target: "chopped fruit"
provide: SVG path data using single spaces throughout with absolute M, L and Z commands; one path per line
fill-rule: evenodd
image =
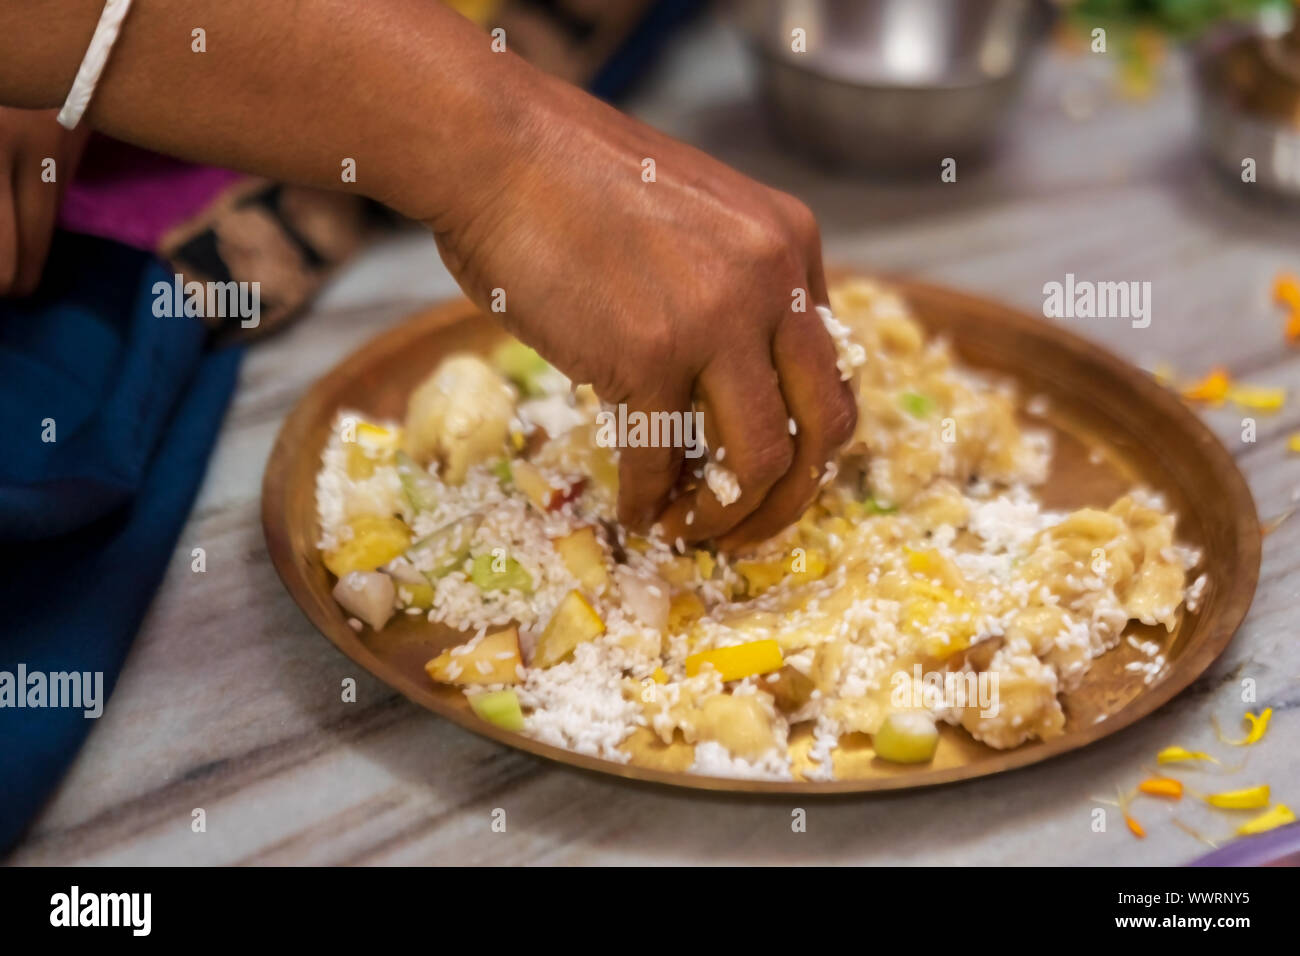
M 513 558 L 485 553 L 475 557 L 471 567 L 470 580 L 482 590 L 516 590 L 527 594 L 532 593 L 533 586 L 532 578 L 528 571 Z
M 692 559 L 684 555 L 678 555 L 674 554 L 657 564 L 657 569 L 659 576 L 669 583 L 675 585 L 688 587 L 693 585 L 696 577 L 697 565 Z
M 396 468 L 404 495 L 412 510 L 418 512 L 433 510 L 437 504 L 437 483 L 428 472 L 421 468 L 403 450 L 396 453 Z
M 355 433 L 356 443 L 375 450 L 395 450 L 399 446 L 402 436 L 401 429 L 391 429 L 368 422 L 362 421 L 356 425 Z
M 502 459 L 489 466 L 489 470 L 498 480 L 503 486 L 507 486 L 513 482 L 512 465 L 510 459 Z
M 777 678 L 774 682 L 769 678 L 759 685 L 774 697 L 776 707 L 784 714 L 794 713 L 804 707 L 810 699 L 815 686 L 812 679 L 788 664 L 776 672 Z
M 1293 811 L 1287 806 L 1283 804 L 1278 804 L 1266 812 L 1243 824 L 1236 831 L 1238 835 L 1254 835 L 1296 822 L 1296 817 Z
M 426 663 L 425 670 L 434 681 L 459 685 L 514 684 L 521 682 L 518 671 L 522 664 L 517 628 L 512 627 L 487 635 L 471 646 L 467 644 L 452 648 Z
M 926 395 L 915 392 L 902 392 L 899 397 L 899 405 L 910 415 L 917 418 L 924 418 L 930 415 L 936 408 L 936 403 L 934 399 Z
M 783 666 L 784 661 L 778 642 L 770 638 L 734 646 L 696 653 L 688 657 L 685 662 L 687 677 L 698 675 L 706 664 L 711 665 L 720 675 L 723 681 L 733 681 L 778 670 Z
M 903 627 L 920 638 L 923 652 L 929 656 L 941 660 L 970 647 L 975 630 L 975 606 L 964 598 L 958 597 L 949 589 L 915 579 L 908 584 L 909 596 L 903 603 Z
M 796 549 L 790 558 L 775 560 L 749 560 L 736 562 L 736 570 L 746 580 L 749 594 L 755 595 L 779 583 L 788 576 L 795 582 L 811 581 L 820 578 L 826 573 L 827 563 L 824 553 L 816 549 Z
M 334 598 L 342 607 L 377 631 L 382 629 L 394 612 L 395 587 L 391 578 L 382 572 L 374 571 L 350 571 L 340 578 L 332 592 Z
M 563 599 L 538 639 L 533 659 L 533 666 L 543 668 L 552 666 L 567 657 L 580 644 L 594 639 L 605 631 L 604 622 L 580 591 L 572 590 Z
M 939 739 L 938 730 L 932 717 L 927 713 L 920 711 L 896 711 L 888 715 L 872 738 L 874 751 L 878 757 L 896 763 L 925 763 L 932 759 L 936 751 Z
M 355 517 L 350 523 L 351 537 L 341 543 L 334 549 L 324 553 L 323 560 L 326 566 L 335 576 L 340 578 L 352 571 L 373 571 L 402 554 L 410 546 L 410 532 L 404 523 L 396 517 L 382 517 L 370 515 Z
M 1265 785 L 1208 795 L 1204 797 L 1205 802 L 1216 807 L 1226 809 L 1256 809 L 1268 806 L 1270 798 L 1270 787 Z
M 524 719 L 519 699 L 514 690 L 503 690 L 467 696 L 470 706 L 474 713 L 486 721 L 507 730 L 518 732 L 524 730 Z
M 355 481 L 363 481 L 372 477 L 378 463 L 363 447 L 355 443 L 348 443 L 346 447 L 346 454 L 345 469 L 349 478 Z
M 515 413 L 513 392 L 499 372 L 478 356 L 470 354 L 455 354 L 444 358 L 429 376 L 416 387 L 408 400 L 403 446 L 417 463 L 426 464 L 436 457 L 441 464 L 440 477 L 448 484 L 461 485 L 470 466 L 498 459 L 505 448 L 509 427 Z
M 744 695 L 716 694 L 703 700 L 689 718 L 692 732 L 688 736 L 688 740 L 709 740 L 718 742 L 732 753 L 744 759 L 755 759 L 776 745 L 771 719 L 755 694 Z
M 598 595 L 604 592 L 609 583 L 609 575 L 606 569 L 605 552 L 598 539 L 594 527 L 586 526 L 552 542 L 570 572 L 589 593 Z
M 426 582 L 417 583 L 413 582 L 402 582 L 397 585 L 399 599 L 405 597 L 405 607 L 412 607 L 427 610 L 432 609 L 435 599 L 435 590 L 433 586 Z
M 696 566 L 701 578 L 707 580 L 711 578 L 716 565 L 715 559 L 707 550 L 699 549 L 694 552 Z
M 471 543 L 482 520 L 479 516 L 473 515 L 450 522 L 411 545 L 404 556 L 412 565 L 432 581 L 461 568 L 470 551 Z
M 667 627 L 670 616 L 669 586 L 659 577 L 636 572 L 625 566 L 619 566 L 615 573 L 617 585 L 623 607 L 645 626 L 662 632 Z
M 1198 382 L 1184 387 L 1182 391 L 1183 398 L 1193 401 L 1201 401 L 1219 405 L 1226 399 L 1232 383 L 1229 373 L 1222 366 L 1215 366 L 1205 378 Z
M 658 684 L 665 684 L 669 682 L 669 675 L 660 667 L 656 667 L 651 675 L 651 679 Z
M 492 353 L 492 361 L 504 375 L 518 386 L 523 394 L 530 397 L 537 397 L 546 394 L 546 381 L 557 374 L 553 367 L 534 350 L 520 341 L 511 339 L 500 346 Z
M 556 510 L 580 495 L 586 479 L 577 481 L 566 488 L 557 488 L 550 483 L 536 466 L 527 461 L 517 460 L 512 464 L 512 475 L 515 486 L 522 491 L 532 504 L 543 512 Z
M 687 626 L 705 615 L 707 609 L 701 599 L 693 591 L 684 591 L 673 595 L 669 607 L 668 630 L 673 633 L 679 632 Z

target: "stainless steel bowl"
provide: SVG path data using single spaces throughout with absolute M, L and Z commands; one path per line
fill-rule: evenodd
M 791 144 L 835 165 L 932 173 L 943 158 L 972 159 L 987 150 L 1013 103 L 1031 54 L 1050 23 L 1053 9 L 1045 0 L 738 0 L 732 8 L 756 55 L 761 91 L 779 133 Z M 804 30 L 805 52 L 797 51 L 795 30 Z
M 1196 60 L 1199 131 L 1202 148 L 1215 165 L 1235 184 L 1243 184 L 1244 162 L 1253 160 L 1254 181 L 1274 195 L 1300 200 L 1300 22 L 1294 23 L 1288 31 L 1271 34 L 1263 30 L 1234 27 L 1218 31 L 1201 43 Z

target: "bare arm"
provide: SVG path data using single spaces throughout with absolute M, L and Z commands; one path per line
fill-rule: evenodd
M 689 412 L 693 402 L 703 407 L 712 444 L 726 446 L 725 466 L 737 475 L 741 495 L 725 505 L 705 487 L 674 500 L 684 449 L 624 448 L 620 465 L 620 514 L 642 528 L 660 517 L 669 536 L 734 544 L 769 536 L 798 516 L 815 492 L 821 468 L 853 431 L 857 408 L 836 369 L 834 346 L 811 306 L 826 299 L 817 226 L 808 208 L 503 53 L 492 52 L 488 36 L 435 0 L 237 0 L 201 5 L 175 0 L 136 0 L 87 116 L 96 129 L 157 151 L 300 183 L 359 190 L 431 226 L 444 260 L 470 297 L 485 305 L 498 287 L 507 293 L 506 324 L 576 381 L 592 383 L 603 399 L 637 410 Z M 103 0 L 0 0 L 0 104 L 57 107 L 68 92 L 101 10 Z M 344 159 L 356 161 L 356 185 L 340 181 Z M 205 30 L 207 53 L 192 52 L 191 32 Z M 807 290 L 808 309 L 795 308 L 795 290 Z

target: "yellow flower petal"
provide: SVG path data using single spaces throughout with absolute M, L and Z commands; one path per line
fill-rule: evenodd
M 1289 807 L 1280 803 L 1264 813 L 1241 825 L 1236 831 L 1238 835 L 1252 835 L 1265 832 L 1295 822 L 1296 817 Z
M 1270 788 L 1266 785 L 1204 796 L 1204 801 L 1213 806 L 1226 809 L 1255 809 L 1267 806 L 1270 798 Z
M 1183 747 L 1172 746 L 1162 750 L 1156 755 L 1157 762 L 1161 764 L 1194 761 L 1206 761 L 1217 764 L 1218 760 L 1206 753 L 1198 751 L 1191 751 Z
M 1272 715 L 1272 708 L 1267 708 L 1258 716 L 1248 711 L 1242 719 L 1250 725 L 1250 729 L 1244 737 L 1236 740 L 1231 740 L 1225 737 L 1218 723 L 1217 717 L 1211 717 L 1217 735 L 1220 742 L 1233 746 L 1247 746 L 1252 745 L 1262 739 L 1266 732 Z
M 1262 411 L 1278 411 L 1284 406 L 1286 398 L 1286 389 L 1273 387 L 1242 385 L 1228 387 L 1226 394 L 1228 400 L 1243 408 Z
M 1201 401 L 1217 404 L 1222 404 L 1232 386 L 1231 378 L 1227 370 L 1220 366 L 1215 366 L 1201 381 L 1187 385 L 1182 390 L 1183 397 L 1192 401 Z

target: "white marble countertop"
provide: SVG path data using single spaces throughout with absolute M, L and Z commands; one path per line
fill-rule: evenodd
M 1207 849 L 1168 823 L 1169 808 L 1143 804 L 1149 838 L 1136 841 L 1113 815 L 1106 833 L 1092 831 L 1093 798 L 1136 783 L 1163 745 L 1214 746 L 1211 713 L 1232 724 L 1241 712 L 1240 679 L 1255 678 L 1260 706 L 1275 708 L 1272 730 L 1234 782 L 1272 784 L 1276 797 L 1300 806 L 1300 644 L 1293 627 L 1300 583 L 1300 518 L 1266 539 L 1260 589 L 1248 621 L 1224 656 L 1198 684 L 1139 725 L 1078 753 L 999 777 L 928 791 L 855 799 L 761 800 L 654 789 L 572 771 L 502 748 L 420 710 L 356 668 L 316 633 L 285 592 L 269 563 L 259 521 L 260 479 L 275 433 L 288 409 L 325 369 L 417 307 L 456 291 L 427 237 L 386 240 L 347 269 L 301 322 L 251 350 L 196 509 L 107 709 L 54 797 L 9 860 L 15 863 L 567 863 L 1177 864 Z M 1075 321 L 1074 327 L 1139 364 L 1167 361 L 1190 377 L 1219 362 L 1251 380 L 1300 391 L 1300 351 L 1281 347 L 1281 315 L 1267 300 L 1271 279 L 1282 267 L 1300 271 L 1300 218 L 1264 203 L 1244 207 L 1215 183 L 1191 151 L 1191 105 L 1177 69 L 1150 103 L 1111 98 L 1094 62 L 1050 57 L 1039 63 L 1001 159 L 985 171 L 959 170 L 958 183 L 871 184 L 821 173 L 775 147 L 750 96 L 741 51 L 733 38 L 706 21 L 679 38 L 632 110 L 757 177 L 802 196 L 821 217 L 829 261 L 911 273 L 1039 310 L 1044 282 L 1065 276 L 1152 280 L 1156 313 L 1149 329 L 1134 330 L 1125 321 Z M 1286 454 L 1286 436 L 1300 429 L 1300 399 L 1261 420 L 1257 444 L 1241 445 L 1239 413 L 1211 412 L 1207 419 L 1237 456 L 1265 518 L 1286 509 L 1300 488 L 1300 457 Z M 1068 119 L 1060 104 L 1067 85 L 1098 93 L 1097 112 L 1087 120 Z M 207 550 L 207 573 L 191 573 L 188 554 L 197 545 Z M 340 702 L 340 680 L 357 678 L 358 701 Z M 1187 819 L 1219 834 L 1232 828 L 1188 811 Z M 807 810 L 807 832 L 791 832 L 794 807 Z M 194 808 L 206 810 L 207 832 L 190 831 Z M 491 828 L 497 808 L 506 810 L 505 833 Z

